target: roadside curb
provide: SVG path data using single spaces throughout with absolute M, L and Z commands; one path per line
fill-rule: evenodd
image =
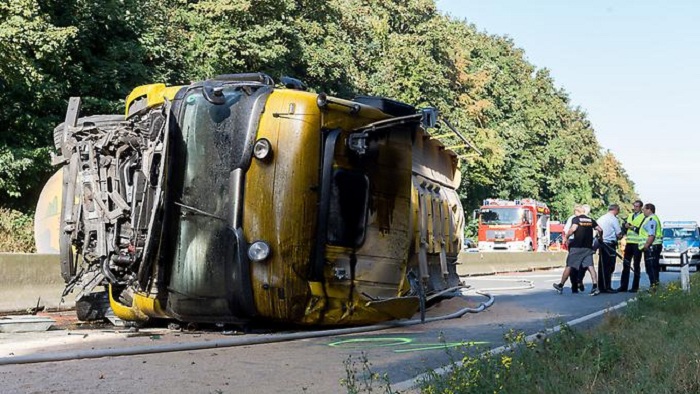
M 521 252 L 517 253 L 503 252 L 490 252 L 486 253 L 461 253 L 458 259 L 457 272 L 459 276 L 469 276 L 488 275 L 513 272 L 529 272 L 533 271 L 564 267 L 566 259 L 566 252 Z

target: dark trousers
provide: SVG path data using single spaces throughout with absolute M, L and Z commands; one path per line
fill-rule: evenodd
M 661 252 L 661 245 L 651 245 L 648 249 L 644 251 L 644 255 L 645 267 L 647 274 L 649 278 L 650 286 L 656 286 L 659 284 L 660 266 L 659 260 Z
M 598 279 L 598 289 L 603 292 L 612 290 L 612 274 L 614 273 L 616 260 L 616 248 L 617 244 L 614 242 L 608 242 L 601 246 L 599 250 Z
M 620 281 L 620 290 L 624 291 L 628 290 L 630 272 L 633 263 L 633 280 L 631 290 L 638 290 L 639 288 L 641 263 L 642 253 L 639 249 L 639 244 L 627 243 L 625 247 L 623 258 L 623 268 Z
M 582 284 L 586 273 L 588 270 L 587 268 L 583 268 L 581 267 L 580 269 L 576 269 L 572 268 L 570 273 L 570 277 L 572 288 L 577 290 L 573 292 L 579 291 L 578 290 L 579 283 L 580 284 Z

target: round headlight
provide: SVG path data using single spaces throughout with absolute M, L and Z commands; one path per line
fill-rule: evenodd
M 272 151 L 270 142 L 266 139 L 262 138 L 255 142 L 253 149 L 253 153 L 256 158 L 260 160 L 264 160 L 270 157 Z
M 257 262 L 265 260 L 269 256 L 270 252 L 270 246 L 266 242 L 262 241 L 256 241 L 249 246 L 248 252 L 248 256 L 251 261 Z
M 317 97 L 316 101 L 319 108 L 325 108 L 328 104 L 328 99 L 326 94 L 324 93 L 320 93 Z

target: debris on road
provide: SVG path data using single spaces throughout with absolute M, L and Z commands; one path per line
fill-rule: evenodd
M 26 315 L 17 315 L 15 316 L 8 316 L 0 317 L 0 333 L 11 333 L 32 332 L 47 331 L 56 321 L 52 319 L 40 316 Z

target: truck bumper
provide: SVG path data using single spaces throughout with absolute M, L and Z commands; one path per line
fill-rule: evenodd
M 486 241 L 480 241 L 478 244 L 478 248 L 480 252 L 500 251 L 519 252 L 526 251 L 528 246 L 527 242 L 521 241 L 500 242 Z

